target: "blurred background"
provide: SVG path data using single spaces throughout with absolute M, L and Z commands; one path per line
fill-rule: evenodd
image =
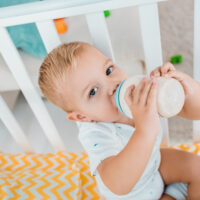
M 163 56 L 163 62 L 170 61 L 171 57 L 178 54 L 182 55 L 183 62 L 174 66 L 179 70 L 192 76 L 193 70 L 193 15 L 194 5 L 192 0 L 169 0 L 158 3 L 160 24 L 161 37 Z M 141 36 L 138 12 L 138 7 L 130 7 L 128 8 L 110 10 L 110 16 L 106 20 L 115 57 L 115 62 L 128 73 L 131 75 L 136 74 L 141 74 L 145 73 L 145 68 L 143 63 L 144 59 Z M 36 153 L 37 152 L 53 152 L 52 148 L 49 144 L 32 112 L 24 98 L 23 94 L 19 92 L 17 84 L 13 78 L 1 56 L 0 57 L 0 88 L 1 94 L 6 101 L 16 117 L 16 118 L 26 134 Z M 78 140 L 78 129 L 75 123 L 66 119 L 66 113 L 50 103 L 45 99 L 43 99 L 54 122 L 68 151 L 78 152 L 84 150 Z M 85 16 L 75 16 L 64 19 L 67 26 L 67 32 L 58 35 L 62 42 L 81 41 L 92 43 L 86 21 Z M 192 122 L 178 117 L 171 117 L 169 121 L 170 144 L 185 143 L 192 143 Z M 19 52 L 36 87 L 37 87 L 38 72 L 42 59 L 29 54 L 20 49 Z M 12 138 L 3 123 L 0 120 L 0 148 L 5 152 L 15 153 L 21 151 Z

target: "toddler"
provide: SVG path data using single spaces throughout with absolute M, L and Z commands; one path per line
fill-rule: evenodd
M 73 42 L 66 44 L 62 44 L 50 52 L 46 57 L 41 65 L 39 77 L 39 85 L 44 95 L 53 103 L 67 112 L 67 119 L 76 121 L 79 127 L 79 139 L 89 156 L 91 173 L 96 179 L 101 194 L 108 200 L 115 200 L 119 199 L 126 200 L 155 200 L 160 199 L 164 200 L 183 199 L 187 196 L 192 200 L 196 200 L 200 199 L 200 159 L 197 155 L 179 150 L 164 148 L 159 149 L 162 137 L 162 131 L 156 105 L 157 83 L 154 77 L 163 76 L 163 75 L 175 78 L 181 82 L 185 90 L 186 98 L 184 106 L 182 110 L 178 115 L 189 119 L 200 119 L 200 84 L 187 75 L 177 70 L 169 62 L 151 72 L 151 79 L 144 78 L 137 87 L 131 86 L 126 93 L 125 99 L 131 110 L 134 119 L 127 118 L 117 109 L 114 98 L 116 89 L 118 86 L 128 75 L 95 47 L 85 42 Z

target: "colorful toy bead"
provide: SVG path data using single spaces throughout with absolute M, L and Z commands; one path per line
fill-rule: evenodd
M 111 16 L 110 15 L 110 11 L 109 10 L 105 10 L 104 12 L 104 16 L 107 17 Z
M 58 33 L 61 34 L 66 32 L 67 30 L 67 26 L 64 20 L 64 18 L 60 18 L 58 19 L 54 19 L 55 26 L 57 30 Z
M 171 61 L 172 64 L 177 64 L 182 63 L 182 55 L 174 55 L 176 56 L 172 56 L 170 61 Z

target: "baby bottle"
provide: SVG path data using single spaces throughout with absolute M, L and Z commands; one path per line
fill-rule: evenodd
M 168 118 L 174 116 L 180 112 L 184 104 L 185 99 L 185 95 L 184 90 L 180 82 L 177 80 L 173 78 L 159 77 L 157 77 L 158 87 L 157 104 L 158 114 L 162 117 L 164 117 Z M 141 80 L 146 76 L 142 75 L 135 75 L 137 76 L 132 76 L 128 78 L 121 82 L 121 83 L 118 87 L 115 94 L 115 102 L 118 109 L 125 115 L 130 118 L 133 118 L 130 110 L 124 98 L 126 89 L 130 86 L 133 85 L 137 86 Z

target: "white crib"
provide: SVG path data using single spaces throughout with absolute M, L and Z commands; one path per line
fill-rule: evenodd
M 66 150 L 52 119 L 51 118 L 37 90 L 33 84 L 28 74 L 25 66 L 6 29 L 6 27 L 16 25 L 35 22 L 46 48 L 48 52 L 61 43 L 53 23 L 53 19 L 79 15 L 85 15 L 90 33 L 93 41 L 93 44 L 114 61 L 115 61 L 106 23 L 103 12 L 105 10 L 109 10 L 132 6 L 138 6 L 139 12 L 143 45 L 147 74 L 148 74 L 156 67 L 162 65 L 162 54 L 159 23 L 157 4 L 163 0 L 67 0 L 47 0 L 43 1 L 8 7 L 0 8 L 0 51 L 12 74 L 19 86 L 38 121 L 50 143 L 54 147 L 55 151 Z M 33 152 L 28 140 L 20 127 L 12 113 L 2 98 L 0 96 L 0 118 L 6 126 L 17 143 L 23 150 L 25 152 Z M 194 77 L 196 80 L 200 80 L 200 60 L 198 55 L 200 55 L 200 14 L 197 12 L 200 11 L 200 5 L 199 0 L 195 0 L 195 23 L 194 46 Z M 196 120 L 193 124 L 193 134 L 194 142 L 200 142 L 200 123 Z M 162 119 L 162 123 L 164 131 L 163 143 L 167 145 L 169 140 L 168 127 L 168 123 L 167 119 Z

